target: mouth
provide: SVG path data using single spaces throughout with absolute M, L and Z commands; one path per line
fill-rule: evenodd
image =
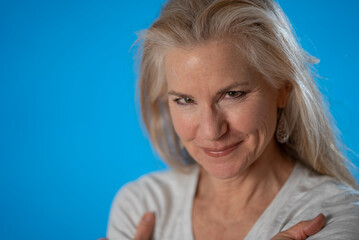
M 240 142 L 220 148 L 202 148 L 205 154 L 212 157 L 222 157 L 227 155 L 234 151 L 242 142 L 241 140 Z

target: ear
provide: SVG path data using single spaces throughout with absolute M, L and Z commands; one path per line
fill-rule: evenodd
M 292 89 L 290 84 L 288 83 L 283 86 L 283 87 L 279 89 L 278 96 L 277 104 L 278 108 L 284 108 L 286 106 L 291 90 Z

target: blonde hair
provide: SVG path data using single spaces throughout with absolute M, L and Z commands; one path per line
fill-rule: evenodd
M 313 65 L 317 60 L 305 52 L 298 43 L 287 18 L 277 3 L 271 0 L 171 0 L 165 6 L 160 16 L 149 29 L 143 32 L 139 39 L 143 41 L 139 81 L 141 109 L 143 119 L 153 145 L 160 155 L 164 159 L 174 168 L 183 169 L 193 161 L 186 151 L 182 148 L 178 137 L 174 130 L 168 108 L 166 86 L 163 67 L 164 58 L 169 49 L 180 47 L 184 48 L 195 47 L 214 40 L 222 40 L 230 43 L 239 48 L 250 64 L 273 86 L 277 88 L 289 83 L 292 89 L 286 106 L 283 111 L 288 120 L 290 135 L 289 141 L 282 145 L 284 150 L 294 158 L 321 174 L 327 175 L 355 187 L 356 183 L 346 166 L 346 159 L 339 149 L 341 143 L 336 133 L 336 127 L 332 124 L 331 116 L 324 103 L 323 98 L 315 83 L 311 69 Z

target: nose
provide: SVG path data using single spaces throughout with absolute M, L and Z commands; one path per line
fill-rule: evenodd
M 225 115 L 221 110 L 216 108 L 217 107 L 209 107 L 204 109 L 201 111 L 200 124 L 200 134 L 203 139 L 209 141 L 214 141 L 218 140 L 227 133 L 229 127 Z

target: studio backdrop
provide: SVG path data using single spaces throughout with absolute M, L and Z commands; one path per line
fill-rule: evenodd
M 0 0 L 0 238 L 13 240 L 34 239 L 62 240 L 67 239 L 95 239 L 105 235 L 108 215 L 112 200 L 116 192 L 123 184 L 151 171 L 162 170 L 166 167 L 152 149 L 139 119 L 139 109 L 135 94 L 137 74 L 135 64 L 136 46 L 130 48 L 136 39 L 136 32 L 149 27 L 151 23 L 159 14 L 163 0 L 124 1 L 120 0 L 90 1 L 74 0 L 50 1 Z M 317 66 L 318 82 L 348 148 L 348 156 L 358 165 L 359 114 L 358 75 L 359 56 L 358 1 L 310 0 L 293 1 L 279 0 L 280 4 L 290 19 L 304 49 L 321 60 Z

